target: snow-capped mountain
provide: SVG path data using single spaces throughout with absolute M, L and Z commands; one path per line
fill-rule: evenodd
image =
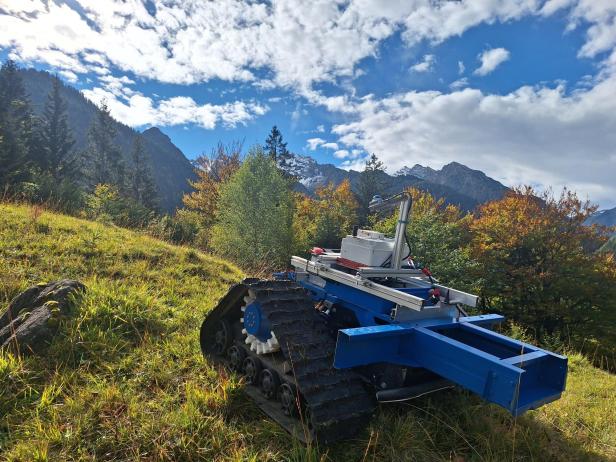
M 383 182 L 386 186 L 382 194 L 392 194 L 408 187 L 415 187 L 429 192 L 437 197 L 442 197 L 449 203 L 455 204 L 466 210 L 471 210 L 481 203 L 502 197 L 508 188 L 480 171 L 471 169 L 461 164 L 454 162 L 444 166 L 440 171 L 416 164 L 413 168 L 405 167 L 392 175 L 383 172 Z M 353 189 L 357 191 L 361 173 L 353 170 L 347 171 L 330 164 L 320 164 L 310 156 L 294 155 L 280 167 L 298 180 L 297 190 L 313 194 L 317 187 L 331 183 L 338 185 L 345 179 L 349 180 Z
M 612 227 L 616 227 L 616 206 L 615 208 L 597 211 L 597 212 L 587 219 L 586 223 L 590 225 L 593 224 L 597 224 L 603 226 Z
M 309 190 L 314 191 L 318 186 L 326 184 L 327 180 L 321 171 L 320 166 L 316 161 L 316 160 L 309 156 L 293 155 L 281 166 L 288 174 L 298 179 L 299 183 Z
M 508 188 L 479 170 L 474 170 L 464 165 L 457 162 L 451 162 L 439 170 L 435 170 L 429 167 L 417 164 L 411 168 L 405 167 L 397 173 L 403 172 L 403 175 L 417 177 L 427 182 L 449 187 L 460 193 L 473 198 L 480 202 L 485 202 L 501 198 Z
M 432 168 L 423 166 L 416 163 L 412 168 L 405 166 L 396 172 L 393 176 L 414 176 L 421 179 L 425 179 L 426 177 L 430 176 L 436 172 Z

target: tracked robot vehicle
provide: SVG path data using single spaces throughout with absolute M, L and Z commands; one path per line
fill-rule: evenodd
M 376 195 L 371 204 L 372 211 L 390 210 L 399 204 L 399 216 L 394 239 L 377 232 L 354 228 L 352 234 L 342 239 L 340 251 L 314 248 L 310 259 L 291 257 L 292 271 L 275 274 L 272 280 L 247 279 L 233 286 L 203 322 L 200 334 L 201 347 L 205 356 L 245 376 L 247 392 L 261 409 L 298 439 L 326 444 L 353 436 L 369 421 L 377 402 L 402 401 L 456 386 L 469 390 L 516 415 L 558 399 L 565 388 L 568 358 L 494 332 L 490 328 L 504 319 L 496 314 L 468 316 L 464 307 L 475 307 L 479 297 L 439 284 L 426 268 L 420 270 L 410 259 L 410 246 L 405 237 L 412 200 L 409 194 L 403 192 L 384 201 Z

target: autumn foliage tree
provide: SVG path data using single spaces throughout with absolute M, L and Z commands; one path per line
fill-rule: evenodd
M 485 304 L 532 328 L 537 337 L 561 333 L 566 327 L 587 321 L 593 310 L 609 308 L 605 304 L 612 304 L 616 293 L 616 268 L 612 254 L 595 252 L 605 241 L 605 235 L 593 227 L 585 226 L 584 221 L 597 209 L 586 202 L 581 201 L 576 194 L 565 190 L 558 199 L 547 193 L 539 195 L 531 188 L 514 190 L 503 199 L 486 204 L 480 208 L 478 218 L 470 225 L 473 236 L 471 247 L 472 253 L 479 266 L 478 276 L 481 294 Z
M 295 243 L 294 247 L 298 253 L 304 253 L 311 247 L 316 245 L 329 248 L 339 248 L 341 239 L 351 231 L 353 225 L 357 223 L 358 204 L 352 191 L 349 180 L 345 180 L 336 187 L 331 183 L 317 189 L 315 199 L 304 195 L 298 195 L 294 217 L 293 228 Z
M 228 145 L 220 143 L 213 149 L 209 155 L 203 155 L 197 158 L 195 172 L 198 178 L 190 183 L 195 190 L 183 196 L 183 203 L 187 209 L 196 213 L 203 228 L 209 228 L 215 223 L 221 186 L 230 179 L 240 166 L 240 157 L 242 149 L 242 143 L 236 142 Z

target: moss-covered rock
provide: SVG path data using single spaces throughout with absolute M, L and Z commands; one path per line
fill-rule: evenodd
M 0 317 L 0 347 L 22 352 L 32 352 L 44 347 L 57 332 L 61 317 L 70 315 L 72 303 L 77 295 L 85 292 L 85 286 L 79 281 L 66 279 L 49 283 L 38 284 L 29 288 L 14 298 Z

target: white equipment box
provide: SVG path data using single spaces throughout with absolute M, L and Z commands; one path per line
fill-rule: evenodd
M 379 267 L 385 263 L 392 254 L 394 246 L 394 239 L 386 238 L 383 233 L 366 230 L 359 230 L 356 237 L 349 235 L 342 239 L 340 255 L 341 258 L 370 267 Z M 408 254 L 408 246 L 405 245 L 404 255 Z

